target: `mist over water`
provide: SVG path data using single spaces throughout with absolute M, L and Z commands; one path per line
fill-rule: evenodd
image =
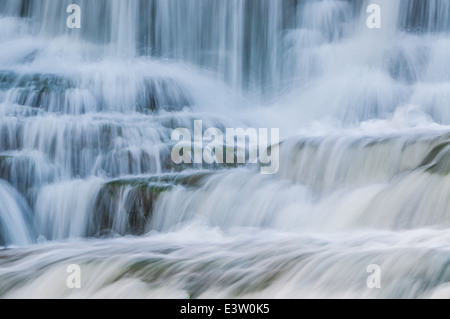
M 0 297 L 7 298 L 397 298 L 450 298 L 450 48 L 450 2 L 446 0 L 146 0 L 5 0 L 0 3 L 0 248 Z M 172 130 L 182 127 L 194 131 L 194 120 L 203 120 L 203 128 L 279 128 L 281 136 L 279 172 L 262 176 L 258 165 L 176 164 L 171 160 Z M 66 7 L 74 2 L 82 8 L 82 29 L 68 29 Z M 366 8 L 373 2 L 381 5 L 382 29 L 368 29 Z M 82 289 L 67 289 L 67 265 L 78 264 L 82 270 Z M 381 266 L 381 289 L 367 288 L 368 265 Z

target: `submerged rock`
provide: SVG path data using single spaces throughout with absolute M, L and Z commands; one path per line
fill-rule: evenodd
M 83 83 L 71 78 L 53 74 L 20 74 L 10 71 L 0 71 L 0 90 L 8 92 L 8 102 L 52 112 L 76 114 L 81 114 L 91 111 L 101 111 L 116 110 L 116 106 L 110 104 L 109 99 L 105 97 L 105 92 L 100 89 L 104 83 L 96 83 L 96 79 L 89 79 Z M 145 78 L 137 81 L 138 89 L 135 97 L 128 96 L 125 89 L 123 93 L 127 97 L 130 104 L 125 106 L 131 111 L 143 113 L 154 113 L 160 111 L 179 111 L 192 105 L 193 98 L 186 88 L 172 78 Z
M 446 175 L 450 174 L 450 141 L 446 141 L 433 148 L 427 155 L 424 160 L 419 167 L 425 167 L 427 172 L 435 174 Z
M 10 102 L 32 107 L 37 108 L 41 108 L 48 111 L 52 105 L 64 105 L 66 98 L 66 91 L 72 89 L 76 88 L 74 81 L 59 75 L 49 74 L 19 74 L 9 71 L 0 71 L 0 90 L 10 90 Z
M 5 154 L 0 154 L 0 178 L 6 181 L 14 187 L 27 201 L 27 202 L 32 207 L 41 186 L 54 180 L 56 169 L 54 166 L 41 158 L 39 153 L 22 154 L 17 153 Z
M 87 232 L 87 236 L 103 236 L 106 234 L 116 233 L 120 235 L 141 235 L 148 231 L 147 226 L 152 214 L 155 202 L 162 193 L 169 191 L 175 186 L 180 185 L 186 187 L 200 187 L 203 180 L 213 173 L 208 171 L 201 172 L 177 174 L 169 174 L 145 177 L 116 179 L 103 185 L 96 198 L 93 210 L 92 220 L 88 225 L 89 228 Z
M 192 98 L 185 88 L 183 87 L 173 79 L 156 78 L 156 79 L 148 78 L 143 81 L 142 90 L 137 99 L 136 108 L 137 112 L 147 113 L 160 111 L 162 110 L 171 112 L 172 111 L 179 111 L 186 107 L 190 107 L 192 103 Z

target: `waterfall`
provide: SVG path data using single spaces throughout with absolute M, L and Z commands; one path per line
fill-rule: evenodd
M 32 243 L 32 235 L 31 230 L 28 226 L 30 215 L 29 209 L 23 198 L 9 185 L 3 181 L 0 180 L 0 201 L 2 205 L 0 207 L 0 243 L 2 246 L 7 245 L 24 245 Z
M 449 298 L 450 221 L 450 1 L 444 0 L 2 0 L 0 10 L 0 246 L 12 249 L 0 250 L 0 297 L 211 297 L 240 298 L 278 297 Z M 279 172 L 262 176 L 259 163 L 176 163 L 173 159 L 172 131 L 182 127 L 193 133 L 199 119 L 204 129 L 213 128 L 225 132 L 227 128 L 280 128 Z M 65 267 L 73 263 L 83 267 L 85 290 L 67 291 Z M 367 289 L 367 265 L 378 264 L 383 271 L 382 289 Z M 68 29 L 66 8 L 72 3 L 81 7 L 81 28 Z M 381 29 L 367 28 L 368 6 L 375 3 L 381 8 Z M 238 142 L 235 155 L 252 153 Z

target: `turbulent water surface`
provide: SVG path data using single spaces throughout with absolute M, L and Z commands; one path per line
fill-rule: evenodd
M 446 0 L 113 0 L 1 0 L 0 5 L 0 248 L 0 298 L 86 298 L 450 298 L 450 23 L 450 1 Z M 261 175 L 258 165 L 176 165 L 171 158 L 173 129 L 184 127 L 193 130 L 194 120 L 203 120 L 203 128 L 279 128 L 281 136 L 279 172 L 272 175 Z M 82 29 L 68 29 L 66 7 L 73 2 L 82 8 Z M 367 28 L 367 6 L 373 2 L 381 6 L 382 29 Z M 82 289 L 67 288 L 67 265 L 78 264 L 82 271 Z M 380 265 L 381 289 L 368 289 L 368 265 Z

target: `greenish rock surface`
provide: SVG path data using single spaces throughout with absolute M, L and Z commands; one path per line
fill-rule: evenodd
M 104 184 L 96 197 L 93 211 L 92 222 L 88 231 L 88 236 L 101 236 L 107 234 L 107 232 L 119 233 L 121 235 L 140 235 L 148 231 L 147 226 L 152 214 L 154 207 L 156 201 L 160 195 L 178 185 L 185 187 L 200 187 L 204 179 L 213 174 L 208 171 L 203 172 L 176 174 L 175 173 L 145 177 L 116 179 Z
M 441 143 L 433 148 L 427 155 L 423 161 L 420 166 L 425 168 L 427 172 L 434 174 L 444 175 L 448 175 L 450 172 L 450 141 L 446 141 Z

